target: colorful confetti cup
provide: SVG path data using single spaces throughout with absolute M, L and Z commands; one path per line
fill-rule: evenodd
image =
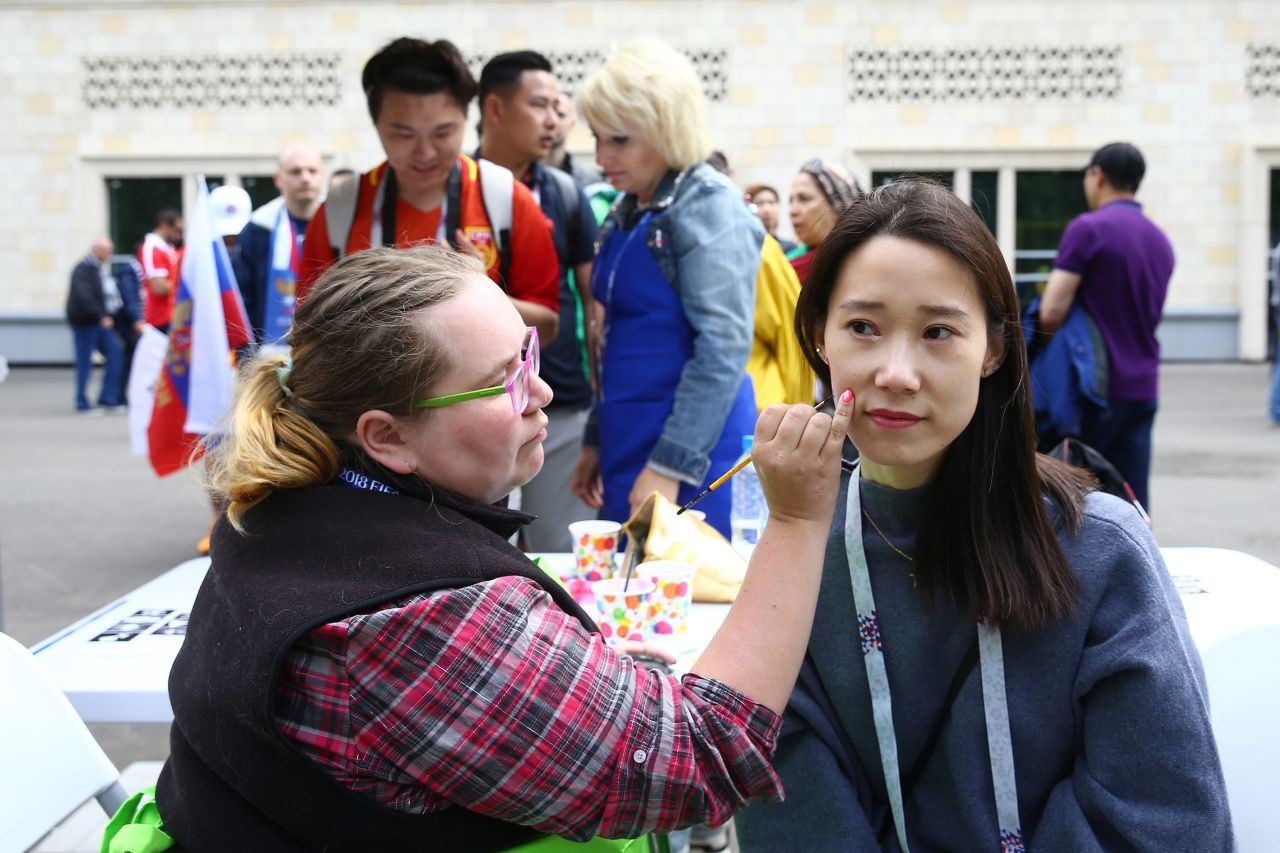
M 671 561 L 648 561 L 636 567 L 636 576 L 652 583 L 656 590 L 650 595 L 649 612 L 649 632 L 658 636 L 684 633 L 687 629 L 693 594 L 693 578 L 697 567 L 690 563 Z
M 632 578 L 624 593 L 625 579 L 615 578 L 597 581 L 591 584 L 599 616 L 598 623 L 606 640 L 617 643 L 627 640 L 643 641 L 648 620 L 651 596 L 655 588 L 652 582 L 639 578 Z
M 573 541 L 573 552 L 576 576 L 588 582 L 613 578 L 616 573 L 615 557 L 622 526 L 617 522 L 602 520 L 589 520 L 571 523 L 568 527 Z

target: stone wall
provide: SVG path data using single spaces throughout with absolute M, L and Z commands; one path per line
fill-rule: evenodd
M 498 51 L 532 46 L 553 56 L 569 89 L 594 69 L 611 47 L 641 33 L 663 37 L 692 56 L 705 82 L 716 145 L 727 153 L 740 183 L 769 182 L 786 192 L 798 164 L 815 155 L 841 160 L 867 179 L 874 169 L 958 169 L 956 192 L 967 193 L 968 169 L 997 169 L 1005 221 L 996 234 L 1012 258 L 1012 182 L 1018 168 L 1079 169 L 1095 146 L 1120 138 L 1144 150 L 1149 170 L 1139 198 L 1172 237 L 1179 259 L 1170 297 L 1171 316 L 1218 324 L 1213 334 L 1178 333 L 1175 356 L 1261 358 L 1264 352 L 1269 169 L 1280 168 L 1280 3 L 1195 0 L 1172 2 L 915 2 L 880 0 L 823 3 L 626 0 L 595 2 L 273 3 L 44 3 L 0 8 L 0 30 L 16 35 L 0 58 L 0 197 L 10 200 L 0 211 L 0 349 L 23 361 L 11 329 L 60 316 L 68 272 L 91 238 L 107 229 L 105 177 L 182 174 L 190 204 L 196 173 L 269 174 L 279 148 L 300 139 L 320 147 L 331 164 L 366 169 L 381 159 L 357 81 L 362 63 L 381 43 L 401 34 L 451 38 L 476 63 Z M 590 157 L 590 136 L 583 127 L 571 145 Z

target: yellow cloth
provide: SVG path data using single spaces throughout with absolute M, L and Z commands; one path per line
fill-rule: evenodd
M 753 345 L 747 364 L 747 370 L 753 381 L 758 411 L 773 403 L 813 403 L 814 375 L 804 356 L 794 331 L 794 317 L 801 283 L 777 240 L 766 234 L 762 247 L 755 306 L 755 324 Z

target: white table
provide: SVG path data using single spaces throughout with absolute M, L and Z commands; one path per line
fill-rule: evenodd
M 31 648 L 35 657 L 47 669 L 86 722 L 138 722 L 167 723 L 173 719 L 167 692 L 168 674 L 184 636 L 187 617 L 209 564 L 209 557 L 188 560 Z
M 86 722 L 171 723 L 172 713 L 167 691 L 168 675 L 185 633 L 186 620 L 210 562 L 205 556 L 185 562 L 30 648 L 33 653 L 50 673 Z M 687 671 L 723 621 L 730 605 L 695 603 L 689 632 L 660 640 L 678 658 L 676 670 Z M 570 554 L 541 554 L 548 570 L 573 559 Z
M 169 722 L 172 717 L 167 695 L 167 676 L 182 640 L 186 618 L 210 561 L 202 557 L 182 564 L 31 648 L 87 722 Z M 1265 706 L 1277 710 L 1272 719 L 1280 718 L 1280 678 L 1275 677 L 1280 666 L 1280 569 L 1244 553 L 1217 548 L 1165 548 L 1163 554 L 1182 596 L 1194 637 L 1206 666 L 1216 719 L 1232 714 L 1253 715 L 1249 709 L 1235 708 L 1230 695 L 1247 685 L 1240 681 L 1248 672 L 1250 689 L 1269 688 L 1273 693 Z M 661 639 L 679 657 L 677 668 L 686 671 L 723 621 L 729 605 L 695 604 L 689 633 Z M 1254 652 L 1265 660 L 1265 670 L 1254 670 L 1240 661 L 1254 660 Z M 569 555 L 544 555 L 544 564 L 551 570 Z M 1265 685 L 1257 683 L 1260 671 L 1270 672 Z

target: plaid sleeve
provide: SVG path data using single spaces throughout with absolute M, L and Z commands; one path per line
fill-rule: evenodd
M 532 580 L 505 578 L 410 601 L 403 606 L 348 620 L 346 671 L 350 680 L 351 736 L 365 775 L 424 786 L 432 795 L 481 813 L 580 841 L 596 836 L 629 837 L 701 822 L 721 824 L 750 798 L 781 799 L 781 785 L 768 760 L 774 748 L 781 718 L 720 682 L 689 675 L 682 680 L 652 672 L 619 655 L 563 611 Z

